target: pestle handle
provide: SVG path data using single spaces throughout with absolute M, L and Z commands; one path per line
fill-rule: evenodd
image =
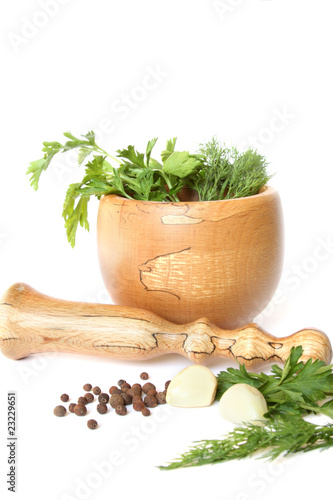
M 218 327 L 205 318 L 183 325 L 174 324 L 146 310 L 131 307 L 74 302 L 57 299 L 41 294 L 26 284 L 18 283 L 11 286 L 2 297 L 0 303 L 0 348 L 3 354 L 12 359 L 20 359 L 32 353 L 52 351 L 93 355 L 122 359 L 146 359 L 169 353 L 178 353 L 197 363 L 203 363 L 210 358 L 217 356 L 237 360 L 249 367 L 268 362 L 285 362 L 293 346 L 302 345 L 304 350 L 303 359 L 316 358 L 329 363 L 332 355 L 331 345 L 327 336 L 318 329 L 305 329 L 287 337 L 279 338 L 272 336 L 253 323 L 242 328 L 233 330 L 224 330 Z

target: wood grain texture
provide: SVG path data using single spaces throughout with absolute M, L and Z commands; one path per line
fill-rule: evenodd
M 130 307 L 73 302 L 55 299 L 39 293 L 26 284 L 18 283 L 9 288 L 2 298 L 0 304 L 0 347 L 3 354 L 12 359 L 20 359 L 32 353 L 55 351 L 133 360 L 146 359 L 169 353 L 178 353 L 197 363 L 203 363 L 213 357 L 221 357 L 239 361 L 250 367 L 274 361 L 284 362 L 293 346 L 302 345 L 304 350 L 303 359 L 317 358 L 329 363 L 332 355 L 330 341 L 324 333 L 315 329 L 302 330 L 288 337 L 278 338 L 267 333 L 254 324 L 230 331 L 221 329 L 205 318 L 182 325 L 173 324 L 148 311 Z
M 281 275 L 283 258 L 283 232 L 282 211 L 279 195 L 273 188 L 265 186 L 260 194 L 245 198 L 205 202 L 190 202 L 168 203 L 131 200 L 113 195 L 103 197 L 100 202 L 98 220 L 98 248 L 100 267 L 107 290 L 115 304 L 146 309 L 176 324 L 188 323 L 204 316 L 222 328 L 237 328 L 252 321 L 267 305 L 275 292 Z

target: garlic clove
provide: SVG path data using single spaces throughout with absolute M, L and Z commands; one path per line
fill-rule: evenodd
M 235 424 L 241 424 L 246 422 L 259 423 L 264 420 L 264 415 L 268 410 L 267 404 L 265 398 L 259 390 L 252 386 L 247 384 L 240 383 L 232 386 L 223 394 L 220 400 L 219 407 L 220 414 L 227 420 Z
M 179 407 L 199 407 L 210 406 L 214 401 L 217 388 L 217 380 L 214 374 L 207 367 L 200 365 L 192 365 L 180 371 L 171 381 L 167 389 L 166 400 L 168 404 Z

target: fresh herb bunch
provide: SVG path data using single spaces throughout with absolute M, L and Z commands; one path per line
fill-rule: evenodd
M 160 470 L 171 470 L 180 468 L 197 466 L 247 458 L 258 452 L 265 452 L 259 457 L 273 460 L 279 457 L 300 452 L 307 452 L 317 449 L 325 450 L 333 446 L 333 425 L 329 424 L 324 426 L 316 425 L 299 418 L 292 417 L 288 419 L 278 419 L 266 421 L 265 425 L 261 426 L 252 424 L 237 427 L 221 440 L 204 440 L 199 442 L 178 458 L 165 466 L 160 466 Z
M 333 395 L 333 380 L 332 365 L 326 365 L 323 361 L 310 359 L 305 362 L 300 361 L 303 351 L 302 345 L 292 349 L 288 358 L 283 368 L 275 364 L 271 366 L 272 375 L 251 373 L 247 371 L 244 365 L 240 364 L 239 369 L 231 368 L 220 372 L 217 377 L 218 385 L 216 399 L 220 399 L 224 392 L 231 386 L 237 383 L 245 383 L 257 388 L 262 393 L 266 400 L 269 412 L 264 417 L 271 418 L 278 416 L 301 416 L 311 412 L 324 414 L 333 418 L 333 399 L 319 407 L 317 402 Z
M 271 367 L 272 375 L 262 373 L 258 374 L 248 372 L 242 363 L 238 369 L 233 368 L 220 372 L 217 377 L 218 385 L 216 399 L 220 399 L 224 392 L 234 384 L 245 383 L 257 388 L 265 397 L 269 411 L 264 415 L 266 419 L 262 426 L 249 424 L 237 427 L 222 440 L 204 440 L 199 442 L 188 451 L 166 466 L 159 468 L 167 470 L 184 467 L 188 467 L 248 457 L 257 452 L 266 452 L 261 458 L 276 459 L 281 453 L 285 455 L 301 451 L 305 452 L 320 448 L 325 449 L 333 446 L 333 425 L 319 426 L 306 421 L 301 417 L 310 413 L 321 413 L 333 419 L 333 399 L 328 400 L 325 404 L 319 406 L 318 402 L 333 395 L 333 378 L 332 365 L 325 365 L 324 361 L 308 359 L 305 363 L 299 360 L 303 353 L 302 345 L 292 349 L 283 369 L 276 364 Z
M 161 161 L 154 160 L 151 155 L 157 139 L 155 138 L 148 142 L 145 154 L 138 153 L 133 146 L 117 151 L 117 157 L 112 156 L 96 144 L 95 132 L 91 131 L 79 139 L 69 132 L 63 134 L 68 140 L 63 144 L 56 142 L 43 142 L 44 157 L 31 163 L 27 171 L 31 176 L 30 181 L 33 188 L 37 191 L 41 173 L 47 169 L 54 156 L 74 149 L 78 150 L 78 166 L 85 164 L 85 174 L 81 183 L 71 184 L 67 190 L 63 210 L 68 241 L 74 247 L 77 228 L 79 224 L 89 231 L 88 214 L 88 203 L 91 196 L 96 196 L 99 200 L 102 195 L 115 194 L 131 199 L 164 202 L 179 202 L 178 195 L 184 187 L 189 187 L 197 191 L 199 200 L 205 201 L 243 197 L 257 194 L 270 178 L 266 171 L 266 160 L 260 155 L 251 149 L 241 154 L 234 148 L 230 150 L 219 144 L 215 138 L 200 147 L 198 154 L 191 154 L 186 151 L 175 151 L 176 138 L 167 141 L 166 148 L 161 154 Z M 107 158 L 112 162 L 117 162 L 117 167 L 111 165 Z
M 264 185 L 273 177 L 267 173 L 267 160 L 255 150 L 249 149 L 242 154 L 234 147 L 230 149 L 218 142 L 215 137 L 210 141 L 201 145 L 198 153 L 198 157 L 203 162 L 203 167 L 198 174 L 192 186 L 198 193 L 200 201 L 207 201 L 245 197 L 257 194 Z

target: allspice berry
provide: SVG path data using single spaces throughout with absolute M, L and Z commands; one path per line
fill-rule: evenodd
M 154 384 L 150 383 L 147 383 L 143 385 L 142 390 L 143 392 L 147 394 L 149 390 L 156 390 L 156 386 Z
M 79 397 L 78 399 L 78 403 L 85 405 L 89 404 L 88 403 L 88 399 L 87 401 L 86 397 Z
M 109 390 L 109 392 L 111 395 L 114 394 L 120 394 L 122 392 L 120 388 L 119 390 L 119 388 L 115 386 L 111 386 Z
M 124 391 L 124 389 L 130 389 L 131 387 L 131 385 L 126 382 L 124 382 L 121 386 L 121 390 Z
M 98 399 L 99 403 L 102 403 L 107 404 L 109 401 L 109 395 L 105 393 L 103 393 L 99 395 Z
M 124 383 L 126 383 L 126 381 L 122 379 L 119 379 L 117 383 L 120 388 Z
M 148 391 L 147 395 L 152 395 L 156 396 L 157 392 L 156 390 L 152 390 L 152 389 Z
M 70 401 L 69 400 L 69 396 L 66 394 L 62 394 L 60 397 L 61 401 L 66 402 Z
M 142 388 L 141 384 L 137 383 L 136 383 L 132 385 L 132 388 L 139 388 L 142 392 Z
M 136 412 L 137 411 L 143 412 L 142 411 L 145 407 L 145 405 L 143 401 L 137 401 L 133 403 L 133 408 Z
M 93 388 L 92 391 L 94 395 L 99 395 L 101 393 L 101 389 L 97 386 Z
M 153 395 L 147 395 L 144 399 L 144 403 L 146 407 L 152 408 L 157 406 L 158 402 L 156 397 Z
M 89 421 L 88 419 L 87 425 L 89 429 L 96 429 L 98 426 L 98 424 L 96 420 L 92 419 L 90 419 Z
M 58 417 L 63 417 L 67 412 L 66 408 L 64 406 L 60 405 L 58 406 L 56 406 L 53 411 L 54 415 Z
M 163 392 L 158 392 L 156 395 L 156 397 L 158 404 L 165 404 L 166 402 L 166 394 Z
M 88 404 L 89 403 L 90 403 L 94 401 L 94 396 L 93 394 L 88 392 L 88 394 L 87 392 L 84 396 L 86 399 Z
M 137 395 L 141 395 L 142 391 L 141 388 L 137 387 L 132 387 L 130 390 L 129 388 L 127 392 L 130 396 L 134 397 L 133 396 Z
M 144 408 L 142 411 L 142 415 L 145 416 L 150 416 L 151 414 L 150 410 L 148 408 Z
M 132 396 L 127 393 L 123 392 L 121 394 L 122 399 L 123 397 L 124 403 L 125 405 L 129 405 L 132 404 Z
M 87 411 L 86 406 L 84 404 L 78 403 L 74 408 L 74 413 L 78 416 L 82 416 L 86 415 Z
M 115 409 L 116 407 L 120 405 L 124 405 L 124 400 L 122 396 L 118 394 L 113 394 L 110 399 L 110 403 L 111 407 Z
M 72 403 L 68 406 L 70 407 L 68 408 L 71 413 L 74 413 L 74 409 L 76 405 L 76 403 Z
M 147 380 L 149 377 L 147 372 L 143 372 L 140 374 L 140 378 L 143 380 Z
M 90 384 L 86 384 L 83 386 L 83 390 L 87 392 L 90 392 L 92 389 L 92 385 Z
M 126 406 L 122 405 L 118 405 L 116 408 L 116 413 L 119 415 L 125 415 L 127 414 L 127 410 Z
M 139 402 L 141 401 L 142 403 L 142 396 L 140 395 L 135 395 L 134 397 L 133 395 L 132 401 L 133 405 L 135 402 Z
M 98 413 L 102 414 L 106 414 L 108 410 L 107 405 L 103 403 L 101 403 L 97 405 L 97 409 Z
M 169 381 L 165 382 L 165 390 L 167 390 L 169 385 L 170 385 L 171 381 L 172 380 L 167 380 Z

